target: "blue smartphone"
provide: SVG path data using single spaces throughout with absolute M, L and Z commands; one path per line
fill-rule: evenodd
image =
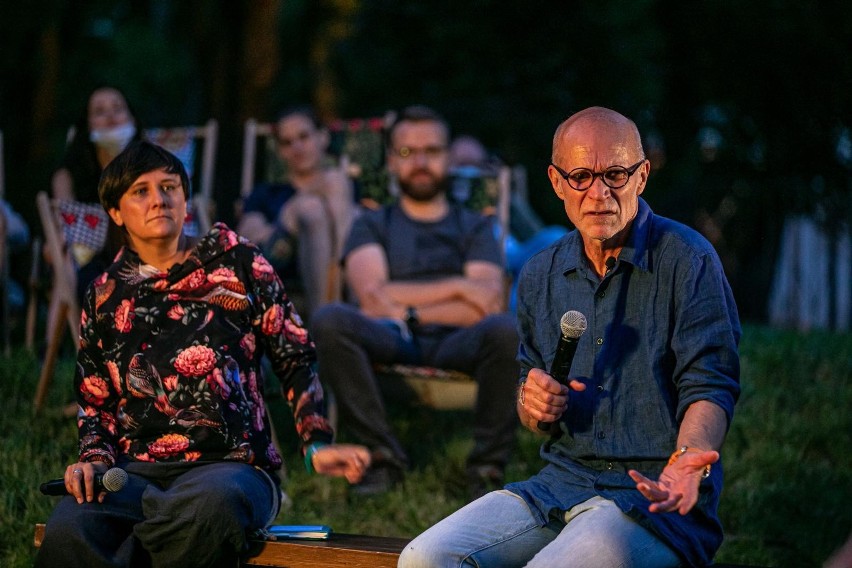
M 316 540 L 327 540 L 332 531 L 331 527 L 324 525 L 270 525 L 266 530 L 269 534 L 278 538 Z

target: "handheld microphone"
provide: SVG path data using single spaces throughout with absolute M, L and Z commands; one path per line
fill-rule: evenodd
M 126 471 L 120 468 L 112 468 L 101 474 L 96 474 L 94 480 L 96 489 L 111 492 L 116 492 L 122 489 L 128 483 L 128 475 Z M 42 494 L 52 496 L 60 496 L 69 494 L 65 486 L 64 479 L 54 479 L 41 484 L 39 488 Z
M 561 332 L 556 351 L 549 373 L 555 379 L 562 384 L 567 386 L 567 379 L 577 347 L 580 338 L 587 328 L 587 321 L 584 315 L 577 311 L 572 310 L 563 314 L 559 324 Z M 551 423 L 539 421 L 537 426 L 541 430 L 546 431 L 550 429 Z

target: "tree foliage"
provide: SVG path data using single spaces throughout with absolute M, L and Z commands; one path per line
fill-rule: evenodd
M 852 30 L 852 12 L 839 2 L 776 0 L 746 3 L 723 0 L 696 3 L 671 0 L 530 1 L 369 0 L 264 0 L 255 2 L 48 0 L 38 3 L 5 3 L 0 35 L 0 126 L 5 132 L 10 200 L 33 219 L 32 194 L 45 186 L 61 154 L 65 131 L 94 85 L 106 81 L 125 88 L 145 125 L 186 124 L 217 117 L 221 126 L 217 195 L 225 205 L 236 196 L 242 123 L 249 116 L 268 121 L 279 107 L 299 102 L 313 103 L 325 119 L 372 116 L 416 102 L 432 105 L 447 116 L 456 132 L 476 135 L 507 162 L 528 168 L 531 205 L 550 223 L 567 222 L 544 176 L 554 129 L 570 113 L 590 105 L 607 105 L 635 119 L 644 135 L 653 170 L 647 197 L 656 210 L 700 228 L 721 252 L 740 300 L 768 288 L 781 224 L 788 212 L 815 213 L 829 229 L 850 220 L 852 149 L 852 66 L 847 62 Z M 219 206 L 227 221 L 230 207 Z

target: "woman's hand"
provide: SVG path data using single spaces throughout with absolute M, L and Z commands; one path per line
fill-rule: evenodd
M 74 496 L 79 504 L 86 502 L 92 502 L 96 496 L 99 503 L 103 502 L 107 492 L 102 490 L 98 491 L 97 485 L 95 481 L 95 475 L 105 473 L 108 468 L 107 464 L 100 462 L 78 462 L 67 467 L 65 472 L 64 479 L 66 489 L 70 495 Z
M 348 444 L 332 444 L 321 447 L 314 452 L 311 459 L 314 470 L 319 473 L 324 475 L 345 477 L 349 483 L 358 483 L 371 463 L 370 451 L 364 446 Z

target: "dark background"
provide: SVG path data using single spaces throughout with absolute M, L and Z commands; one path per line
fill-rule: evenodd
M 243 121 L 251 116 L 268 121 L 282 105 L 312 103 L 325 119 L 374 116 L 411 103 L 429 104 L 448 116 L 456 134 L 472 133 L 507 162 L 527 167 L 531 204 L 548 223 L 568 222 L 545 177 L 553 130 L 568 114 L 590 105 L 610 106 L 637 121 L 654 169 L 645 197 L 656 211 L 698 228 L 713 242 L 722 257 L 744 320 L 764 321 L 781 226 L 787 214 L 808 213 L 832 235 L 850 221 L 852 150 L 852 8 L 842 2 L 777 0 L 755 1 L 600 0 L 595 2 L 397 0 L 119 1 L 88 0 L 23 2 L 2 1 L 0 11 L 0 129 L 4 130 L 7 198 L 38 231 L 34 194 L 46 188 L 62 154 L 65 134 L 93 87 L 106 82 L 124 89 L 145 127 L 200 124 L 212 117 L 221 123 L 215 191 L 219 204 L 230 204 L 238 194 Z M 226 222 L 232 208 L 227 205 L 218 208 Z

